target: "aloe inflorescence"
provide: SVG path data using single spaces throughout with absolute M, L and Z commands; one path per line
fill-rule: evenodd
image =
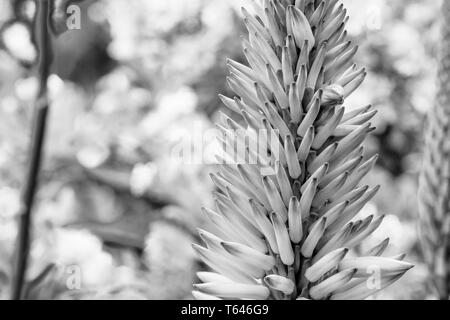
M 450 89 L 449 85 L 450 81 L 450 1 L 445 0 L 442 6 L 442 18 L 441 37 L 439 53 L 438 88 L 436 103 L 429 114 L 425 134 L 424 154 L 419 186 L 419 202 L 421 241 L 423 255 L 430 272 L 430 279 L 427 283 L 431 293 L 436 297 L 445 300 L 450 299 L 450 143 Z
M 371 216 L 358 220 L 357 214 L 375 195 L 380 187 L 362 186 L 361 181 L 376 163 L 377 156 L 365 160 L 362 145 L 367 135 L 374 129 L 369 122 L 377 112 L 369 106 L 348 111 L 343 105 L 345 99 L 360 86 L 366 75 L 365 69 L 357 67 L 352 60 L 358 49 L 347 38 L 345 27 L 348 18 L 346 9 L 335 0 L 254 0 L 251 13 L 243 8 L 244 21 L 249 34 L 243 41 L 244 52 L 250 66 L 228 60 L 230 72 L 228 83 L 237 96 L 233 99 L 221 96 L 222 101 L 228 108 L 242 116 L 244 126 L 223 114 L 218 125 L 224 147 L 224 157 L 232 158 L 238 144 L 246 146 L 238 153 L 239 159 L 256 158 L 255 163 L 219 164 L 219 173 L 210 175 L 220 191 L 215 193 L 215 210 L 203 208 L 215 227 L 215 232 L 199 231 L 206 247 L 193 245 L 202 260 L 215 272 L 200 272 L 198 276 L 202 283 L 194 285 L 193 295 L 198 299 L 228 298 L 237 299 L 363 299 L 390 285 L 405 274 L 413 265 L 402 261 L 404 256 L 390 258 L 381 257 L 389 243 L 389 238 L 357 257 L 354 249 L 378 228 L 384 218 Z M 251 143 L 260 132 L 269 132 L 274 139 L 266 139 L 267 151 L 253 150 Z

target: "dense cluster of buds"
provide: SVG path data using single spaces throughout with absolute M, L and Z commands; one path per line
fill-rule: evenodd
M 347 38 L 345 27 L 348 18 L 346 9 L 335 0 L 254 0 L 252 9 L 243 9 L 244 21 L 249 34 L 243 41 L 244 52 L 250 66 L 229 60 L 228 66 L 230 70 L 229 85 L 236 94 L 234 99 L 220 96 L 225 105 L 244 119 L 240 124 L 224 114 L 217 126 L 222 132 L 220 139 L 224 146 L 223 162 L 217 174 L 211 176 L 219 191 L 215 193 L 215 210 L 203 209 L 215 228 L 210 232 L 199 230 L 206 247 L 194 245 L 195 250 L 212 271 L 197 274 L 202 283 L 195 285 L 194 296 L 199 299 L 229 298 L 237 299 L 363 299 L 390 285 L 404 275 L 413 265 L 403 261 L 404 255 L 396 257 L 381 257 L 389 243 L 389 238 L 365 253 L 355 249 L 381 225 L 383 217 L 368 216 L 358 220 L 358 213 L 375 195 L 379 188 L 362 185 L 362 181 L 376 163 L 377 156 L 365 160 L 363 143 L 367 135 L 374 129 L 370 122 L 376 113 L 370 106 L 349 110 L 343 106 L 344 100 L 360 86 L 366 75 L 365 69 L 357 67 L 352 60 L 358 49 Z M 277 139 L 265 139 L 266 147 L 254 151 L 253 142 L 261 131 L 268 132 Z M 256 164 L 236 161 L 236 145 L 244 145 L 237 153 L 240 160 L 257 159 Z M 261 169 L 274 168 L 272 173 Z

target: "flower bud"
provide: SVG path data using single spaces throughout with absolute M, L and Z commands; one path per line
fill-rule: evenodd
M 330 107 L 343 104 L 344 100 L 344 89 L 341 85 L 334 84 L 325 88 L 323 92 L 322 99 L 322 106 L 329 107 Z

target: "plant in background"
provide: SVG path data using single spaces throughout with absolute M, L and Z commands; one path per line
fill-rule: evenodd
M 423 162 L 420 179 L 419 198 L 420 224 L 422 251 L 430 272 L 431 281 L 428 282 L 429 288 L 433 295 L 443 300 L 450 299 L 450 272 L 449 268 L 450 258 L 450 148 L 449 140 L 450 136 L 450 40 L 450 1 L 444 0 L 442 10 L 443 19 L 442 23 L 439 59 L 438 84 L 438 92 L 435 106 L 429 114 L 425 137 L 425 146 Z
M 231 60 L 227 62 L 230 70 L 229 84 L 237 96 L 233 99 L 221 97 L 227 107 L 243 117 L 244 126 L 223 115 L 218 126 L 224 146 L 223 162 L 236 164 L 221 165 L 218 173 L 210 175 L 220 191 L 215 194 L 215 210 L 203 209 L 217 230 L 210 232 L 200 230 L 200 235 L 207 247 L 193 245 L 201 258 L 215 272 L 202 272 L 197 275 L 203 283 L 194 285 L 194 296 L 199 299 L 228 298 L 257 299 L 364 299 L 398 280 L 413 266 L 403 261 L 404 255 L 391 258 L 381 257 L 389 242 L 388 238 L 372 249 L 357 256 L 355 248 L 378 228 L 384 218 L 371 216 L 358 220 L 358 213 L 375 195 L 379 188 L 362 185 L 361 181 L 376 163 L 377 156 L 364 160 L 362 143 L 373 128 L 369 122 L 376 112 L 369 106 L 349 111 L 343 106 L 344 100 L 358 88 L 365 78 L 365 69 L 357 67 L 352 60 L 358 49 L 346 38 L 345 26 L 348 19 L 346 9 L 335 0 L 265 0 L 261 2 L 253 0 L 253 14 L 243 8 L 244 21 L 250 35 L 243 40 L 244 51 L 250 67 Z M 277 139 L 266 139 L 262 147 L 258 137 L 262 131 Z M 274 168 L 272 173 L 266 168 Z

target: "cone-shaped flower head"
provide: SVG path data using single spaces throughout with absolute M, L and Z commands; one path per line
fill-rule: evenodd
M 218 126 L 224 148 L 222 160 L 227 161 L 212 178 L 220 191 L 215 194 L 215 210 L 203 209 L 215 227 L 215 234 L 199 231 L 207 247 L 193 246 L 199 255 L 214 272 L 198 274 L 202 283 L 195 285 L 194 296 L 199 299 L 225 298 L 258 299 L 364 299 L 396 281 L 413 266 L 399 258 L 381 257 L 388 244 L 388 239 L 360 257 L 355 257 L 352 250 L 377 229 L 384 218 L 371 216 L 362 220 L 357 220 L 358 213 L 376 194 L 378 187 L 363 186 L 361 181 L 374 165 L 378 157 L 364 159 L 362 144 L 373 128 L 369 122 L 375 113 L 370 106 L 347 111 L 343 104 L 346 98 L 359 87 L 366 75 L 365 69 L 357 67 L 352 61 L 357 49 L 346 37 L 347 11 L 335 0 L 254 0 L 251 10 L 242 9 L 249 36 L 242 41 L 249 67 L 234 61 L 227 61 L 230 72 L 228 83 L 236 94 L 234 99 L 220 96 L 228 108 L 242 116 L 244 126 L 223 115 Z

